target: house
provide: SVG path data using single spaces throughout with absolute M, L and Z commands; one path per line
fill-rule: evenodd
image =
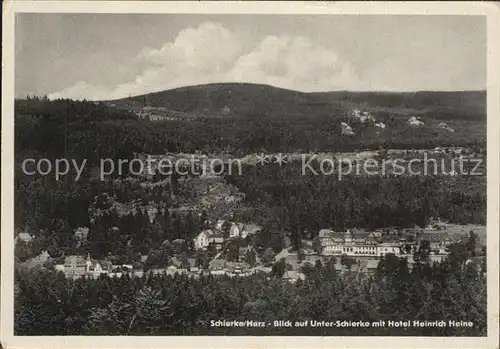
M 171 265 L 166 268 L 166 274 L 169 275 L 173 275 L 177 274 L 179 269 L 174 265 Z
M 47 261 L 51 258 L 49 254 L 45 249 L 44 251 L 40 253 L 41 254 L 37 256 L 32 259 L 33 262 L 38 263 L 43 263 Z
M 26 232 L 20 232 L 17 237 L 15 239 L 16 244 L 18 240 L 19 240 L 26 243 L 30 243 L 34 238 L 35 237 Z
M 110 262 L 103 263 L 96 261 L 92 261 L 90 265 L 88 267 L 86 274 L 91 277 L 93 278 L 97 278 L 102 274 L 108 274 L 109 270 L 111 266 Z
M 323 229 L 319 231 L 318 237 L 323 248 L 323 254 L 342 254 L 342 246 L 344 242 L 344 232 L 337 232 L 330 229 Z
M 456 241 L 449 235 L 445 233 L 439 232 L 426 232 L 418 235 L 417 239 L 418 243 L 417 248 L 419 248 L 421 244 L 424 240 L 429 241 L 430 249 L 432 254 L 438 255 L 442 255 L 447 254 L 447 247 Z
M 195 248 L 198 249 L 205 249 L 210 245 L 208 244 L 212 243 L 219 246 L 223 244 L 224 240 L 223 233 L 218 231 L 216 232 L 210 229 L 201 232 L 198 235 L 194 240 L 193 238 Z
M 254 273 L 263 273 L 268 274 L 272 272 L 272 268 L 270 267 L 260 266 L 258 266 L 253 268 L 250 270 Z
M 299 272 L 294 270 L 288 270 L 283 274 L 282 279 L 283 280 L 293 283 L 297 282 L 299 280 L 305 280 L 305 274 Z
M 65 272 L 66 277 L 70 277 L 75 279 L 84 276 L 95 278 L 97 278 L 102 274 L 106 274 L 110 275 L 112 270 L 112 265 L 110 261 L 102 261 L 92 260 L 89 253 L 86 259 L 81 256 L 74 255 L 65 257 L 64 265 L 56 264 L 55 269 Z
M 353 229 L 353 230 L 349 231 L 351 230 L 346 231 L 350 234 L 352 234 L 352 238 L 355 244 L 363 244 L 372 233 L 364 230 Z
M 263 229 L 259 225 L 251 223 L 244 225 L 242 231 L 240 232 L 240 236 L 243 238 L 245 238 L 250 235 L 254 235 L 261 231 Z
M 119 271 L 111 271 L 113 272 L 109 272 L 108 275 L 111 278 L 119 278 L 123 276 L 123 273 Z
M 167 269 L 165 268 L 151 268 L 149 271 L 150 274 L 155 275 L 161 275 L 166 274 Z
M 212 271 L 216 271 L 225 270 L 227 266 L 227 261 L 223 259 L 215 259 L 209 262 L 209 269 Z
M 353 131 L 352 127 L 350 127 L 347 123 L 343 122 L 341 122 L 341 134 L 344 135 L 352 136 L 356 134 Z
M 352 231 L 348 230 L 345 232 L 335 232 L 329 229 L 322 229 L 318 235 L 323 247 L 323 254 L 336 255 L 344 254 L 353 256 L 361 254 L 366 255 L 376 255 L 376 239 L 372 236 L 369 235 L 372 233 L 365 231 Z
M 321 229 L 318 236 L 323 247 L 323 254 L 328 255 L 340 255 L 345 254 L 349 256 L 378 256 L 390 253 L 400 254 L 400 250 L 401 243 L 397 237 L 389 236 L 383 236 L 381 232 L 372 232 L 361 230 L 348 230 L 345 232 L 336 232 L 330 229 Z
M 448 226 L 448 224 L 446 222 L 442 221 L 439 219 L 435 220 L 433 220 L 432 219 L 431 224 L 434 229 L 441 230 L 445 230 Z
M 391 241 L 387 241 L 380 243 L 376 246 L 376 255 L 379 256 L 383 256 L 389 254 L 401 255 L 401 245 L 399 241 L 400 240 L 393 240 Z
M 134 269 L 133 274 L 134 276 L 141 277 L 145 274 L 144 273 L 143 269 Z
M 89 228 L 85 227 L 80 227 L 74 230 L 74 234 L 75 238 L 79 240 L 79 241 L 86 240 L 89 233 Z
M 226 222 L 225 220 L 219 220 L 216 222 L 216 226 L 215 229 L 221 231 L 222 231 L 224 226 Z
M 228 272 L 234 274 L 239 275 L 247 271 L 248 269 L 248 264 L 244 262 L 227 262 L 226 264 L 226 268 Z
M 237 237 L 243 237 L 241 236 L 243 229 L 244 231 L 244 225 L 240 223 L 231 223 L 231 226 L 229 230 L 229 236 L 230 238 Z
M 361 111 L 358 109 L 354 109 L 352 113 L 353 117 L 362 123 L 371 122 L 375 122 L 375 119 L 373 115 L 366 111 Z
M 185 243 L 186 241 L 185 239 L 177 238 L 179 239 L 174 239 L 172 242 L 172 244 L 177 245 L 181 245 Z
M 420 126 L 424 125 L 424 121 L 423 123 L 418 117 L 413 116 L 409 118 L 408 123 L 409 124 L 413 126 Z
M 85 275 L 86 272 L 91 263 L 90 259 L 84 260 L 83 256 L 73 255 L 65 258 L 63 271 L 67 277 L 70 277 L 75 279 Z
M 169 119 L 165 116 L 156 114 L 150 114 L 149 116 L 149 120 L 152 121 L 161 121 Z
M 28 268 L 33 268 L 42 266 L 51 259 L 51 258 L 47 251 L 43 251 L 43 252 L 39 254 L 39 255 L 28 260 L 22 263 L 22 265 Z
M 229 237 L 231 238 L 238 237 L 245 238 L 250 235 L 253 235 L 259 232 L 262 228 L 256 224 L 250 223 L 247 224 L 230 222 L 226 222 L 229 226 Z
M 446 130 L 450 132 L 454 132 L 454 129 L 447 125 L 446 123 L 442 122 L 438 124 L 438 128 L 439 127 Z
M 217 248 L 221 248 L 223 243 L 224 243 L 228 237 L 229 239 L 238 237 L 245 238 L 248 236 L 258 233 L 261 229 L 261 227 L 252 223 L 246 224 L 231 222 L 224 220 L 218 220 L 215 225 L 215 229 L 208 229 L 201 232 L 193 241 L 196 249 L 206 249 L 212 242 Z

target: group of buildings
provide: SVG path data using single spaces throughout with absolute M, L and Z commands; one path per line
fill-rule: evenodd
M 111 277 L 116 276 L 120 276 L 125 272 L 132 272 L 133 268 L 132 265 L 125 265 L 117 266 L 106 260 L 102 261 L 95 260 L 91 258 L 89 253 L 86 258 L 80 255 L 74 255 L 66 256 L 63 264 L 57 264 L 54 266 L 55 270 L 63 272 L 66 277 L 75 279 L 83 276 L 93 278 L 98 278 L 102 273 Z
M 131 265 L 114 265 L 109 261 L 99 261 L 91 258 L 90 254 L 86 257 L 79 255 L 74 255 L 66 256 L 63 263 L 54 265 L 55 269 L 64 273 L 66 277 L 73 278 L 78 278 L 83 276 L 91 278 L 96 278 L 104 274 L 110 277 L 120 277 L 125 274 L 137 276 L 142 276 L 145 271 L 141 268 L 135 268 Z M 207 229 L 200 232 L 194 240 L 194 245 L 195 249 L 206 250 L 212 243 L 218 251 L 225 242 L 231 239 L 238 238 L 244 239 L 249 236 L 256 234 L 261 228 L 255 224 L 249 224 L 237 223 L 224 220 L 219 220 L 212 229 Z M 165 274 L 170 275 L 187 273 L 185 274 L 197 275 L 202 272 L 195 264 L 194 260 L 190 259 L 190 268 L 187 268 L 179 263 L 175 263 L 175 258 L 173 263 L 166 267 L 150 269 L 152 274 Z M 224 272 L 231 272 L 236 275 L 242 272 L 244 268 L 233 263 L 228 263 L 232 265 L 224 265 Z M 219 273 L 221 269 L 213 264 L 210 269 L 213 269 L 215 274 Z
M 403 255 L 410 255 L 421 248 L 423 242 L 427 240 L 431 255 L 446 255 L 448 246 L 453 243 L 458 241 L 461 237 L 447 234 L 445 230 L 441 228 L 444 223 L 437 223 L 432 228 L 422 229 L 407 229 L 400 232 L 382 231 L 348 230 L 344 232 L 340 232 L 329 229 L 322 229 L 318 235 L 322 248 L 322 254 L 327 255 L 344 255 L 356 257 L 367 256 L 380 257 L 388 254 Z
M 201 231 L 193 240 L 195 249 L 207 249 L 210 244 L 213 244 L 219 250 L 227 240 L 238 237 L 244 239 L 251 235 L 254 235 L 261 230 L 261 227 L 252 223 L 249 224 L 237 223 L 224 220 L 218 220 L 212 229 L 208 229 Z
M 246 262 L 229 262 L 221 258 L 211 261 L 208 269 L 203 269 L 197 266 L 195 260 L 191 258 L 188 259 L 189 266 L 184 265 L 173 258 L 171 263 L 167 266 L 163 267 L 155 267 L 145 271 L 142 267 L 138 268 L 131 265 L 112 265 L 110 261 L 100 261 L 92 259 L 89 254 L 86 258 L 80 255 L 65 256 L 64 264 L 55 264 L 54 270 L 63 272 L 66 277 L 76 279 L 83 277 L 96 279 L 103 275 L 110 277 L 120 277 L 127 275 L 134 277 L 141 277 L 146 274 L 155 275 L 177 275 L 182 274 L 195 277 L 202 275 L 248 276 L 260 272 L 269 273 L 271 268 L 260 266 L 250 267 Z

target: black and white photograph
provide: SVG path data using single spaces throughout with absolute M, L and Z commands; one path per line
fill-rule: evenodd
M 123 337 L 201 337 L 198 347 L 206 347 L 214 337 L 322 337 L 333 347 L 345 337 L 380 337 L 470 338 L 463 347 L 498 347 L 498 321 L 498 158 L 498 120 L 498 101 L 491 108 L 491 88 L 498 88 L 498 77 L 490 78 L 491 46 L 489 4 L 480 5 L 468 14 L 385 12 L 382 6 L 378 13 L 339 11 L 316 4 L 312 11 L 291 10 L 266 13 L 264 2 L 257 11 L 238 11 L 238 4 L 227 2 L 225 13 L 217 5 L 185 2 L 171 11 L 166 1 L 159 12 L 132 9 L 119 11 L 119 1 L 99 9 L 100 1 L 91 1 L 96 11 L 85 11 L 69 2 L 61 13 L 38 3 L 40 10 L 11 10 L 12 32 L 3 67 L 13 79 L 3 81 L 2 156 L 2 322 L 9 321 L 2 338 L 64 337 L 118 336 Z

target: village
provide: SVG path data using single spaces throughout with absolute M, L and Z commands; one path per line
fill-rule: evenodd
M 304 269 L 319 263 L 323 264 L 333 259 L 338 272 L 352 272 L 369 274 L 374 273 L 381 258 L 390 254 L 407 259 L 410 269 L 414 263 L 414 253 L 423 248 L 428 251 L 428 262 L 441 261 L 449 254 L 447 248 L 451 243 L 463 242 L 471 231 L 468 226 L 452 225 L 435 218 L 425 228 L 416 228 L 399 229 L 393 228 L 372 230 L 350 229 L 343 231 L 335 231 L 331 229 L 321 229 L 313 240 L 302 240 L 302 248 L 295 250 L 288 246 L 276 254 L 271 248 L 259 251 L 253 244 L 255 236 L 261 232 L 261 226 L 252 223 L 248 224 L 219 220 L 210 228 L 199 232 L 190 245 L 192 249 L 187 253 L 174 254 L 167 265 L 144 268 L 149 256 L 144 255 L 135 263 L 115 265 L 109 259 L 97 260 L 90 255 L 70 255 L 52 260 L 47 250 L 24 264 L 32 266 L 49 264 L 55 270 L 61 272 L 68 278 L 99 278 L 102 274 L 111 277 L 142 277 L 146 275 L 185 275 L 196 278 L 201 276 L 222 275 L 233 277 L 244 277 L 260 273 L 273 274 L 273 266 L 281 262 L 285 269 L 281 279 L 291 282 L 305 279 Z M 21 233 L 15 238 L 29 244 L 33 237 L 26 233 Z M 89 229 L 80 229 L 74 232 L 84 238 Z M 476 234 L 485 227 L 472 226 Z M 171 244 L 186 244 L 182 239 L 177 239 Z M 485 232 L 480 231 L 479 237 Z

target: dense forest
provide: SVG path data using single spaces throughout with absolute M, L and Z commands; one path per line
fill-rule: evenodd
M 229 148 L 242 154 L 266 150 L 289 152 L 304 149 L 310 150 L 360 149 L 381 145 L 379 138 L 344 139 L 331 129 L 338 128 L 338 118 L 324 115 L 293 120 L 274 115 L 273 117 L 255 116 L 243 118 L 202 118 L 186 122 L 178 121 L 154 123 L 138 120 L 129 112 L 111 107 L 104 103 L 31 98 L 16 101 L 16 209 L 16 226 L 38 235 L 43 241 L 43 248 L 70 248 L 72 243 L 68 234 L 78 226 L 89 226 L 89 206 L 96 196 L 106 192 L 116 196 L 123 202 L 139 199 L 145 203 L 150 201 L 163 202 L 163 207 L 170 210 L 181 193 L 176 192 L 176 179 L 172 180 L 172 188 L 155 189 L 154 193 L 138 185 L 117 185 L 115 176 L 104 182 L 95 179 L 91 171 L 102 158 L 130 159 L 140 152 L 159 154 L 166 152 L 191 151 L 213 152 Z M 245 206 L 236 213 L 236 219 L 243 221 L 258 220 L 265 228 L 264 240 L 273 242 L 279 250 L 279 241 L 286 231 L 298 243 L 306 230 L 313 233 L 324 227 L 343 229 L 350 227 L 376 228 L 380 227 L 424 225 L 429 217 L 437 216 L 459 223 L 485 224 L 486 186 L 485 177 L 416 176 L 412 177 L 351 176 L 339 182 L 333 176 L 301 176 L 298 162 L 280 168 L 274 164 L 263 166 L 246 166 L 241 176 L 226 176 L 226 180 L 246 195 Z M 22 173 L 20 163 L 26 157 L 55 159 L 63 157 L 87 162 L 82 177 L 78 182 L 70 175 L 59 181 L 50 176 L 29 176 Z M 444 143 L 425 132 L 404 128 L 390 132 L 391 143 L 384 146 L 419 148 L 431 148 Z M 154 232 L 145 234 L 153 238 L 148 247 L 161 242 L 166 238 L 191 237 L 183 231 L 200 224 L 193 219 L 183 215 L 169 220 L 180 221 L 181 231 L 169 235 L 160 228 L 142 227 Z M 447 136 L 446 141 L 451 145 L 482 145 L 485 139 L 469 132 L 457 132 Z M 122 232 L 136 242 L 135 235 L 144 235 L 135 224 L 129 233 Z M 366 132 L 373 132 L 367 125 Z M 155 222 L 156 227 L 165 223 Z
M 451 336 L 486 336 L 486 281 L 476 263 L 464 263 L 467 258 L 466 245 L 450 246 L 450 255 L 445 261 L 431 265 L 416 263 L 410 272 L 407 261 L 390 254 L 380 259 L 376 273 L 370 276 L 346 272 L 342 277 L 335 268 L 333 258 L 322 263 L 318 260 L 315 265 L 305 264 L 302 268 L 307 277 L 294 284 L 281 280 L 284 270 L 275 267 L 269 277 L 261 274 L 242 278 L 215 276 L 188 277 L 184 275 L 110 278 L 102 276 L 98 279 L 66 279 L 63 274 L 44 267 L 29 270 L 17 269 L 15 275 L 15 335 L 257 335 L 338 335 Z M 210 320 L 222 320 L 262 321 L 269 323 L 275 320 L 375 321 L 382 320 L 439 320 L 472 321 L 473 327 L 427 327 L 391 328 L 387 327 L 301 328 L 276 328 L 269 326 L 262 328 L 239 327 L 219 328 L 210 326 Z
M 78 102 L 67 100 L 51 101 L 36 98 L 16 101 L 16 155 L 21 157 L 30 151 L 36 155 L 51 158 L 59 156 L 78 160 L 87 159 L 89 165 L 98 163 L 99 159 L 131 159 L 134 152 L 160 154 L 167 151 L 192 153 L 197 150 L 207 154 L 228 151 L 237 156 L 258 152 L 269 152 L 353 151 L 366 149 L 393 148 L 400 149 L 433 148 L 437 146 L 461 146 L 485 148 L 486 140 L 485 118 L 478 113 L 462 116 L 458 110 L 453 120 L 446 122 L 457 130 L 452 133 L 436 127 L 439 122 L 450 117 L 440 118 L 444 112 L 428 115 L 429 122 L 421 128 L 413 128 L 407 125 L 408 116 L 391 110 L 380 111 L 377 119 L 388 124 L 388 129 L 380 132 L 372 126 L 351 122 L 356 131 L 356 136 L 341 136 L 340 121 L 346 121 L 348 111 L 343 107 L 312 115 L 308 114 L 260 113 L 249 111 L 242 117 L 209 118 L 202 115 L 198 118 L 187 121 L 177 120 L 150 122 L 137 120 L 129 110 L 111 107 L 101 102 Z
M 239 212 L 242 218 L 248 216 L 255 217 L 264 226 L 276 231 L 289 232 L 294 242 L 298 245 L 302 238 L 311 239 L 320 229 L 329 228 L 341 231 L 354 227 L 372 229 L 376 228 L 426 226 L 431 217 L 439 217 L 460 224 L 486 224 L 486 181 L 484 176 L 465 176 L 458 178 L 451 178 L 447 176 L 348 176 L 339 181 L 336 176 L 323 176 L 301 175 L 301 162 L 292 162 L 283 167 L 273 163 L 265 166 L 246 166 L 240 175 L 226 175 L 227 180 L 246 194 L 246 201 L 249 207 Z

